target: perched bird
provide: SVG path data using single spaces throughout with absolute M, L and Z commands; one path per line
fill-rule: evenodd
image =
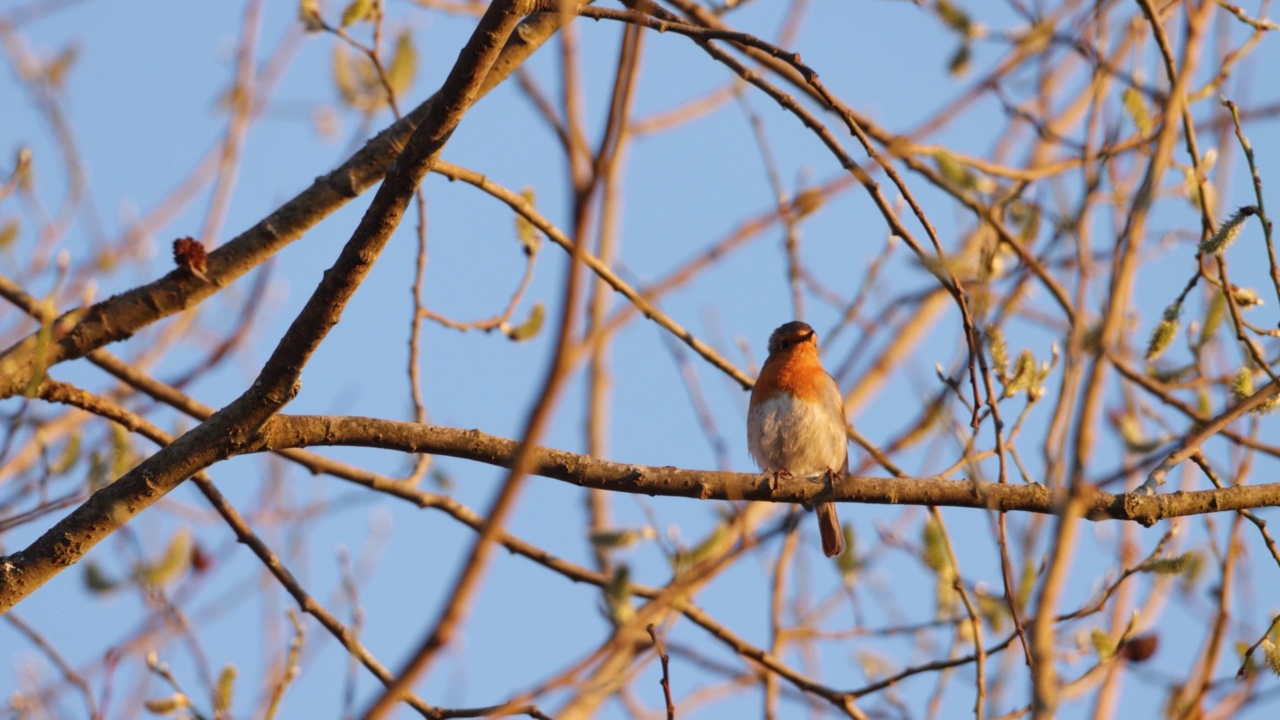
M 768 343 L 768 357 L 751 393 L 748 416 L 748 442 L 751 455 L 761 469 L 775 475 L 813 476 L 821 474 L 828 483 L 848 472 L 848 453 L 842 396 L 834 379 L 825 371 L 819 359 L 816 334 L 812 327 L 800 321 L 792 321 L 782 325 L 771 334 Z M 833 557 L 842 553 L 844 544 L 835 506 L 828 501 L 815 505 L 824 553 Z

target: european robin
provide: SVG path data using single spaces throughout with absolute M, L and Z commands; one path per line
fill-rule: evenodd
M 797 320 L 781 325 L 771 335 L 768 342 L 768 356 L 751 393 L 748 416 L 748 442 L 751 455 L 761 470 L 775 475 L 812 476 L 821 475 L 828 483 L 848 473 L 848 450 L 842 396 L 834 379 L 825 371 L 819 359 L 816 332 L 808 325 Z M 830 501 L 815 504 L 824 554 L 833 557 L 843 553 L 843 538 L 835 506 Z

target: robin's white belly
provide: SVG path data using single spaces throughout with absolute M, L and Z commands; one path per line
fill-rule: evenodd
M 815 475 L 831 469 L 841 473 L 845 470 L 847 454 L 847 438 L 842 418 L 832 416 L 820 404 L 796 400 L 791 395 L 781 394 L 757 405 L 748 412 L 748 439 L 750 453 L 757 464 L 764 470 L 785 470 L 797 476 Z

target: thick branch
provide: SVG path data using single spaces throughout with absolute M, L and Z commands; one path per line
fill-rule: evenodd
M 252 451 L 249 441 L 261 424 L 293 398 L 299 388 L 298 377 L 308 359 L 339 318 L 344 305 L 359 286 L 399 222 L 407 202 L 465 112 L 476 99 L 518 17 L 507 12 L 500 27 L 483 21 L 461 53 L 438 95 L 429 104 L 421 125 L 413 132 L 348 243 L 279 344 L 251 387 L 233 402 L 99 492 L 43 534 L 30 547 L 0 562 L 0 614 L 17 603 L 187 478 L 221 459 Z M 10 381 L 16 373 L 0 362 L 0 375 Z
M 209 253 L 206 274 L 211 283 L 178 269 L 152 282 L 99 302 L 86 310 L 72 328 L 43 350 L 36 333 L 0 353 L 0 399 L 21 393 L 34 379 L 38 380 L 48 366 L 84 356 L 87 352 L 130 337 L 150 324 L 195 305 L 266 260 L 329 215 L 382 179 L 392 161 L 397 157 L 408 138 L 437 102 L 438 93 L 369 141 L 366 145 L 339 167 L 315 180 L 312 185 L 242 234 Z M 510 38 L 479 88 L 480 97 L 501 82 L 560 28 L 560 14 L 552 12 L 530 17 Z
M 821 498 L 841 502 L 961 507 L 1056 514 L 1066 500 L 1066 490 L 1053 491 L 1041 485 L 1014 485 L 948 479 L 939 477 L 889 478 L 850 476 L 825 497 L 822 483 L 803 478 L 782 478 L 775 483 L 768 475 L 694 470 L 613 462 L 550 448 L 538 448 L 533 457 L 532 473 L 589 488 L 641 494 L 724 500 L 744 500 L 807 504 Z M 508 468 L 519 443 L 479 431 L 360 417 L 280 415 L 269 421 L 252 444 L 259 451 L 322 445 L 350 445 L 451 456 Z M 1149 526 L 1162 519 L 1280 504 L 1280 483 L 1148 496 L 1139 494 L 1113 494 L 1094 489 L 1085 490 L 1082 507 L 1083 517 L 1094 521 L 1110 519 L 1133 521 Z

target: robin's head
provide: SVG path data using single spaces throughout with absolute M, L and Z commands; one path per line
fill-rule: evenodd
M 771 335 L 768 342 L 768 354 L 773 355 L 803 344 L 809 344 L 816 348 L 817 340 L 816 334 L 812 327 L 803 322 L 793 321 L 784 324 L 777 328 Z

